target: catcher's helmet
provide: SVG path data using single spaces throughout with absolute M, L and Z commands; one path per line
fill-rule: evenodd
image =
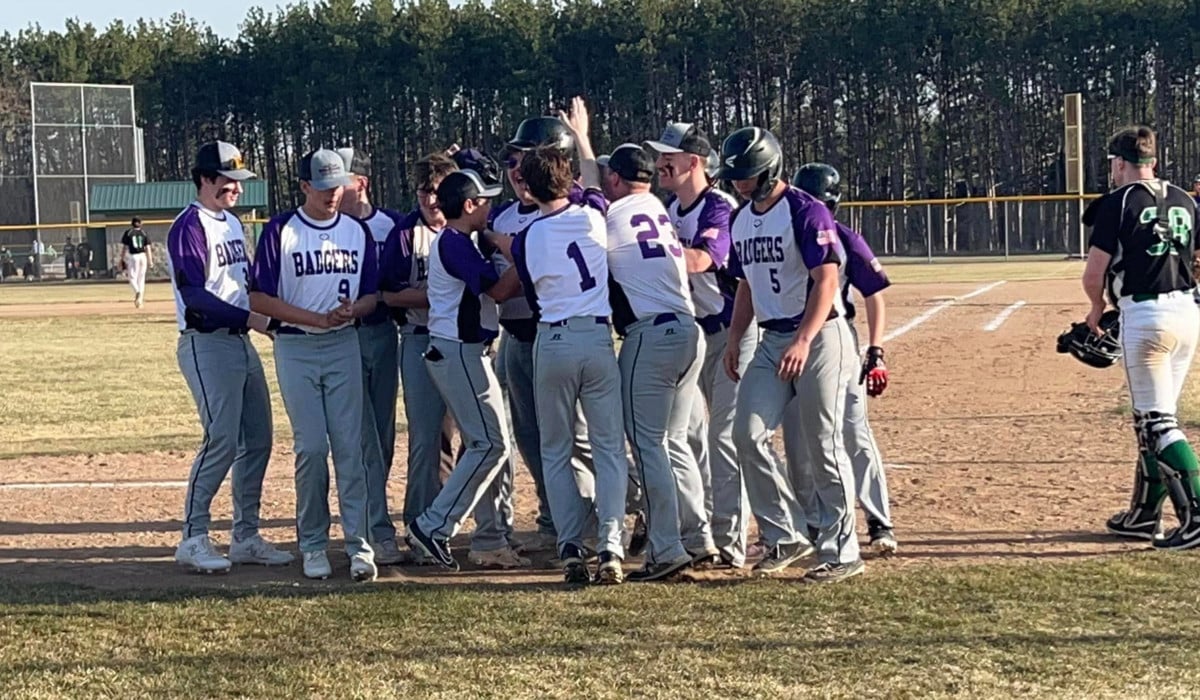
M 499 164 L 488 155 L 476 149 L 464 149 L 456 152 L 452 157 L 459 169 L 464 170 L 472 170 L 479 174 L 484 184 L 501 184 L 501 172 Z
M 750 198 L 757 202 L 766 199 L 774 188 L 776 182 L 782 174 L 783 160 L 782 150 L 778 141 L 769 131 L 756 127 L 746 127 L 733 132 L 723 142 L 721 150 L 721 165 L 716 175 L 719 180 L 746 180 L 758 177 L 758 183 Z
M 1068 353 L 1083 363 L 1096 368 L 1107 368 L 1117 363 L 1122 358 L 1122 349 L 1119 341 L 1120 323 L 1118 310 L 1109 310 L 1102 315 L 1099 324 L 1102 335 L 1094 334 L 1086 323 L 1072 323 L 1070 329 L 1059 336 L 1057 340 L 1057 353 Z
M 791 184 L 824 202 L 831 211 L 835 211 L 841 198 L 840 187 L 840 174 L 833 166 L 823 163 L 814 162 L 801 166 L 793 176 Z
M 519 125 L 514 136 L 506 145 L 511 149 L 525 151 L 545 145 L 554 145 L 569 153 L 574 145 L 573 138 L 569 129 L 565 123 L 557 117 L 544 116 L 528 118 Z

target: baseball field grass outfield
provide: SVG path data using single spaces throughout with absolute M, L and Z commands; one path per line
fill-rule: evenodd
M 116 284 L 0 284 L 0 697 L 241 697 L 572 698 L 689 697 L 1191 697 L 1200 686 L 1200 666 L 1185 659 L 1200 634 L 1200 556 L 1157 552 L 1105 536 L 1103 520 L 1127 502 L 1135 453 L 1120 372 L 1093 370 L 1053 351 L 1054 336 L 1087 310 L 1078 282 L 1082 262 L 1048 258 L 1013 261 L 890 262 L 888 362 L 893 386 L 869 408 L 888 472 L 901 547 L 897 558 L 869 561 L 866 575 L 831 588 L 802 585 L 803 567 L 776 581 L 727 574 L 668 583 L 568 590 L 544 557 L 527 571 L 494 573 L 467 566 L 457 574 L 392 567 L 373 584 L 351 584 L 339 547 L 330 549 L 336 573 L 328 582 L 306 582 L 296 566 L 195 577 L 173 566 L 188 467 L 200 436 L 194 408 L 176 366 L 173 308 L 167 284 L 149 285 L 145 309 L 135 310 L 128 286 Z M 264 492 L 264 535 L 294 552 L 290 429 L 277 392 L 269 339 L 257 338 L 273 397 L 276 444 Z M 518 466 L 517 531 L 528 532 L 537 507 L 524 466 Z M 404 434 L 401 428 L 390 498 L 397 516 L 403 493 Z M 1200 383 L 1189 383 L 1182 412 L 1198 437 Z M 228 492 L 214 502 L 214 537 L 228 542 Z

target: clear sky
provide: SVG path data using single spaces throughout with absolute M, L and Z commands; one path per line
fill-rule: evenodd
M 0 33 L 8 32 L 15 33 L 37 23 L 45 30 L 62 30 L 67 18 L 73 17 L 102 29 L 118 18 L 130 23 L 140 18 L 162 20 L 177 12 L 183 12 L 188 16 L 210 26 L 219 36 L 230 37 L 236 33 L 238 24 L 244 19 L 249 8 L 256 5 L 273 10 L 280 6 L 291 4 L 296 0 L 251 0 L 247 2 L 224 2 L 209 0 L 29 0 L 15 4 L 20 10 L 0 12 Z M 452 0 L 451 5 L 461 4 Z

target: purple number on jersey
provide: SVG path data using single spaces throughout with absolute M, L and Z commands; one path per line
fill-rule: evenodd
M 637 239 L 644 259 L 665 257 L 668 249 L 674 257 L 682 257 L 682 249 L 677 244 L 671 244 L 664 249 L 662 245 L 656 242 L 660 235 L 658 228 L 653 220 L 647 214 L 636 214 L 630 221 L 631 227 L 646 227 L 637 233 Z M 670 226 L 670 219 L 665 216 L 660 216 L 659 220 L 662 224 Z
M 581 276 L 580 291 L 586 291 L 595 287 L 597 283 L 595 278 L 591 275 L 587 267 L 585 259 L 578 243 L 572 242 L 567 248 L 567 254 L 575 263 Z

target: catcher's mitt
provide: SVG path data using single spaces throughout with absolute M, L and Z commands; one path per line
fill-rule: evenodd
M 1107 368 L 1117 363 L 1122 358 L 1122 350 L 1119 340 L 1120 324 L 1118 310 L 1109 310 L 1102 315 L 1098 325 L 1104 334 L 1096 335 L 1084 322 L 1072 323 L 1070 329 L 1057 337 L 1057 352 L 1071 355 L 1083 363 L 1096 368 Z

